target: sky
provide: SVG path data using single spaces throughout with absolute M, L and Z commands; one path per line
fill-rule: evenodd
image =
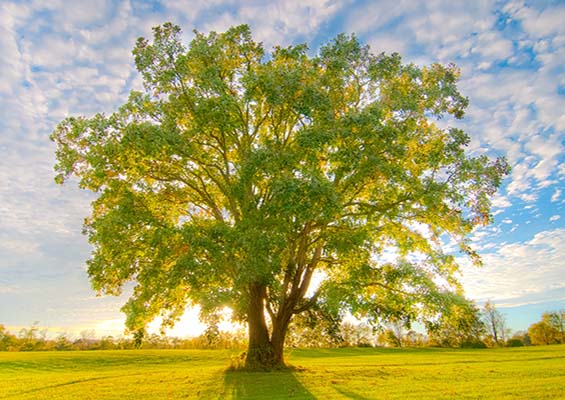
M 255 39 L 269 49 L 276 45 L 308 43 L 312 53 L 340 33 L 354 33 L 375 52 L 400 52 L 404 61 L 423 66 L 434 62 L 458 64 L 462 72 L 459 88 L 471 100 L 465 119 L 457 124 L 471 134 L 470 154 L 506 155 L 513 169 L 493 201 L 494 224 L 472 232 L 472 243 L 482 256 L 485 265 L 478 270 L 462 259 L 461 280 L 468 296 L 480 306 L 490 299 L 506 317 L 511 329 L 521 331 L 540 318 L 544 311 L 565 308 L 565 27 L 565 3 L 561 1 L 487 1 L 436 0 L 418 1 L 291 0 L 279 1 L 241 0 L 173 0 L 151 1 L 117 0 L 76 1 L 72 0 L 0 0 L 0 323 L 15 332 L 38 321 L 41 327 L 74 335 L 93 328 L 97 335 L 122 335 L 124 318 L 119 310 L 127 297 L 97 297 L 90 285 L 84 264 L 92 250 L 80 230 L 94 196 L 71 185 L 59 186 L 54 183 L 55 146 L 48 138 L 57 123 L 67 116 L 111 112 L 126 100 L 130 90 L 141 88 L 141 80 L 134 67 L 131 52 L 138 36 L 151 37 L 151 27 L 170 21 L 182 27 L 185 44 L 191 39 L 193 30 L 221 32 L 235 24 L 249 23 Z M 196 334 L 204 327 L 196 322 L 197 310 L 189 310 L 170 335 Z

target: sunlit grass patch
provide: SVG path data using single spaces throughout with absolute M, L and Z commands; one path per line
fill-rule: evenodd
M 272 372 L 228 371 L 230 358 L 237 355 L 238 351 L 190 350 L 146 350 L 24 353 L 0 353 L 0 399 L 248 399 L 511 399 L 565 399 L 565 345 L 526 348 L 483 350 L 411 349 L 348 349 L 290 350 L 287 356 L 292 369 Z

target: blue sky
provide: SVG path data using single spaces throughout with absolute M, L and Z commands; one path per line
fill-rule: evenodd
M 91 115 L 96 112 L 110 112 L 126 100 L 129 90 L 142 87 L 130 53 L 138 36 L 151 37 L 151 27 L 171 20 L 183 28 L 185 41 L 190 40 L 193 29 L 222 31 L 235 24 L 247 23 L 265 47 L 307 42 L 313 51 L 340 32 L 354 33 L 376 53 L 398 51 L 406 62 L 420 64 L 455 62 L 462 70 L 460 89 L 471 101 L 465 120 L 457 123 L 473 136 L 470 150 L 473 154 L 506 155 L 514 170 L 493 202 L 494 225 L 475 231 L 471 240 L 482 256 L 485 266 L 477 270 L 462 259 L 462 279 L 468 296 L 480 305 L 489 299 L 499 307 L 514 330 L 524 329 L 540 318 L 541 312 L 565 307 L 565 155 L 565 4 L 561 1 L 466 1 L 442 0 L 414 1 L 290 0 L 275 2 L 252 0 L 178 0 L 144 1 L 2 0 L 0 8 L 0 323 L 15 331 L 36 321 L 53 332 L 64 331 L 74 334 L 85 329 L 95 329 L 98 334 L 121 334 L 124 319 L 119 310 L 126 298 L 97 297 L 90 288 L 84 264 L 91 251 L 85 237 L 81 235 L 82 220 L 88 213 L 92 195 L 71 185 L 59 186 L 53 183 L 54 145 L 47 139 L 57 122 L 69 115 Z M 198 331 L 193 313 L 185 317 L 174 334 Z

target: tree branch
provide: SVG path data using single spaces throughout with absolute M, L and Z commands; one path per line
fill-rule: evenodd
M 323 243 L 319 243 L 316 248 L 313 256 L 310 263 L 307 266 L 299 288 L 298 295 L 298 300 L 304 297 L 309 287 L 313 273 L 320 259 L 322 253 L 323 247 Z
M 311 298 L 307 300 L 299 307 L 295 307 L 293 310 L 293 314 L 298 314 L 303 312 L 311 308 L 315 305 L 320 294 L 320 290 L 317 290 Z

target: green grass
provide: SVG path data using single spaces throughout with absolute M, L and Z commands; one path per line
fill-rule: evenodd
M 7 353 L 0 353 L 0 399 L 228 399 L 436 399 L 565 399 L 565 345 L 526 348 L 479 350 L 415 349 L 366 349 L 294 350 L 289 352 L 287 359 L 296 368 L 292 371 L 267 373 L 253 372 L 225 372 L 233 352 L 225 351 L 167 350 Z

